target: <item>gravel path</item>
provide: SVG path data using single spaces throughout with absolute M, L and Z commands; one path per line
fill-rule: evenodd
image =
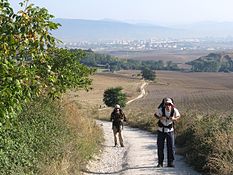
M 194 171 L 191 167 L 186 164 L 182 156 L 176 155 L 175 160 L 175 168 L 167 168 L 169 167 L 157 168 L 156 166 L 158 161 L 157 158 L 157 147 L 156 143 L 157 137 L 156 135 L 151 133 L 134 128 L 124 126 L 123 134 L 124 142 L 125 147 L 114 147 L 113 135 L 111 122 L 101 121 L 97 120 L 97 124 L 98 124 L 103 128 L 105 141 L 103 146 L 103 150 L 102 155 L 96 156 L 94 160 L 89 162 L 87 166 L 87 170 L 83 171 L 83 174 L 86 175 L 94 174 L 103 175 L 109 174 L 110 175 L 159 175 L 163 174 L 168 175 L 200 175 L 199 173 Z M 143 97 L 146 93 L 144 87 L 148 84 L 144 81 L 140 88 L 141 94 L 137 97 L 127 102 L 128 104 L 138 99 Z M 165 151 L 165 159 L 166 157 L 166 149 Z M 166 162 L 163 164 L 166 165 Z
M 199 175 L 199 173 L 195 172 L 192 168 L 185 163 L 182 156 L 176 155 L 175 160 L 176 168 L 167 168 L 169 167 L 158 168 L 156 167 L 157 161 L 157 156 L 156 135 L 148 132 L 137 129 L 124 126 L 123 135 L 124 139 L 125 147 L 114 147 L 113 135 L 111 127 L 111 122 L 97 121 L 103 128 L 104 132 L 105 142 L 103 146 L 104 148 L 102 154 L 94 160 L 90 162 L 87 167 L 87 170 L 83 172 L 84 175 L 95 174 L 99 174 L 103 175 L 107 174 L 116 175 L 158 175 L 162 174 L 171 175 Z

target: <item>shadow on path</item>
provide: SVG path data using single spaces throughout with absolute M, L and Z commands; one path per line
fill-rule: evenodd
M 161 168 L 159 168 L 155 166 L 137 166 L 133 167 L 126 167 L 121 169 L 121 170 L 110 172 L 96 172 L 85 170 L 81 171 L 89 174 L 111 174 L 109 175 L 114 174 L 120 174 L 129 170 L 142 170 L 142 172 L 145 168 L 147 170 L 150 169 L 156 169 L 156 173 L 162 173 L 160 174 L 168 173 L 172 175 L 174 174 L 174 175 L 178 173 L 174 172 L 174 168 L 165 167 Z

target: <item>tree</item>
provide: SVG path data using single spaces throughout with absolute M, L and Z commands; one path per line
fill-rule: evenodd
M 148 68 L 143 68 L 141 72 L 143 78 L 149 80 L 153 80 L 151 81 L 155 80 L 155 72 L 152 70 Z
M 15 116 L 17 112 L 21 110 L 24 103 L 30 101 L 35 96 L 37 96 L 42 93 L 44 88 L 51 84 L 55 76 L 50 70 L 51 66 L 48 64 L 47 57 L 47 49 L 55 46 L 56 39 L 48 32 L 58 28 L 59 24 L 51 22 L 50 20 L 53 16 L 49 14 L 47 10 L 43 8 L 35 7 L 31 4 L 27 5 L 27 0 L 20 4 L 23 10 L 21 10 L 17 13 L 14 12 L 7 0 L 2 0 L 0 3 L 0 46 L 0 81 L 1 85 L 0 90 L 0 97 L 1 101 L 0 106 L 0 115 L 1 119 L 0 123 L 4 123 L 4 120 Z M 41 76 L 46 74 L 46 77 Z
M 118 104 L 123 107 L 126 105 L 126 94 L 122 92 L 123 87 L 117 87 L 115 88 L 110 88 L 104 91 L 104 95 L 102 96 L 104 96 L 103 100 L 105 104 L 109 107 L 113 107 L 117 104 Z
M 34 7 L 34 4 L 28 4 L 28 0 L 25 0 L 21 5 L 22 10 L 15 13 L 7 0 L 0 0 L 0 96 L 0 150 L 1 154 L 0 165 L 0 174 L 39 174 L 39 164 L 47 165 L 49 163 L 54 161 L 60 154 L 57 148 L 67 142 L 60 139 L 60 124 L 66 128 L 66 125 L 59 111 L 55 113 L 51 110 L 50 101 L 45 104 L 45 100 L 40 99 L 50 97 L 53 99 L 58 97 L 69 88 L 81 88 L 88 89 L 91 82 L 89 76 L 93 70 L 79 63 L 79 59 L 86 54 L 82 51 L 78 51 L 73 54 L 70 50 L 56 48 L 56 39 L 51 35 L 50 31 L 55 29 L 60 25 L 49 20 L 53 17 L 45 8 Z M 52 156 L 50 162 L 45 162 L 44 155 L 49 152 Z M 29 154 L 34 151 L 36 154 Z M 25 112 L 28 108 L 30 112 Z M 46 133 L 43 131 L 46 127 Z M 36 111 L 31 110 L 36 108 Z
M 59 24 L 51 21 L 52 17 L 45 8 L 36 7 L 32 4 L 28 4 L 28 0 L 26 0 L 22 3 L 20 3 L 22 10 L 15 13 L 7 0 L 1 0 L 0 3 L 0 73 L 0 125 L 8 122 L 17 116 L 17 114 L 21 111 L 23 106 L 39 96 L 49 95 L 52 97 L 57 97 L 66 90 L 72 87 L 87 88 L 91 81 L 88 79 L 88 75 L 94 72 L 78 63 L 78 59 L 74 58 L 69 52 L 62 49 L 57 49 L 56 44 L 57 40 L 53 37 L 50 31 L 58 28 Z M 84 53 L 80 53 L 78 57 L 83 57 Z

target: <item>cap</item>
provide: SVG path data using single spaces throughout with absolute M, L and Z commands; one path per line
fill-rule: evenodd
M 120 110 L 120 105 L 117 104 L 116 103 L 115 108 L 119 108 Z
M 171 103 L 169 104 L 174 105 L 171 99 L 170 98 L 166 98 L 165 101 L 165 103 Z

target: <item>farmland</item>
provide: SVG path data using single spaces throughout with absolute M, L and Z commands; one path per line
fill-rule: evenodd
M 195 50 L 191 51 L 179 50 L 181 51 L 175 50 L 155 50 L 153 51 L 114 51 L 104 52 L 102 53 L 113 55 L 111 56 L 116 56 L 120 58 L 124 58 L 138 60 L 156 60 L 154 61 L 162 60 L 166 62 L 167 61 L 172 61 L 175 63 L 183 63 L 196 59 L 209 53 L 209 51 L 203 50 Z
M 146 96 L 127 105 L 124 109 L 126 115 L 130 126 L 148 130 L 152 132 L 156 132 L 156 121 L 153 116 L 155 111 L 163 98 L 168 96 L 174 98 L 176 107 L 180 110 L 182 118 L 176 126 L 176 133 L 177 137 L 176 142 L 180 146 L 177 152 L 186 155 L 187 161 L 201 171 L 227 175 L 232 173 L 232 124 L 232 116 L 231 116 L 233 104 L 232 102 L 233 98 L 233 81 L 232 73 L 191 73 L 164 71 L 156 71 L 156 82 L 150 82 L 146 87 Z M 97 74 L 93 76 L 93 89 L 89 92 L 78 92 L 80 102 L 91 104 L 96 110 L 102 102 L 103 94 L 105 89 L 109 87 L 122 86 L 127 95 L 128 101 L 139 94 L 139 88 L 142 83 L 140 78 L 132 76 L 140 73 L 133 71 L 120 71 L 113 74 L 109 73 L 101 74 Z M 107 107 L 105 110 L 99 110 L 94 114 L 99 118 L 108 120 L 112 109 Z M 219 143 L 230 143 L 227 145 L 221 144 L 216 146 L 215 142 L 217 139 Z M 196 144 L 197 142 L 203 144 Z
M 110 51 L 102 52 L 100 53 L 108 54 L 112 56 L 115 56 L 119 58 L 134 60 L 140 60 L 142 61 L 149 60 L 157 61 L 162 60 L 165 64 L 167 61 L 171 61 L 174 63 L 178 64 L 178 67 L 182 69 L 189 69 L 192 67 L 191 66 L 184 63 L 197 59 L 202 56 L 204 56 L 210 53 L 210 51 L 204 50 L 153 50 L 151 51 Z
M 169 96 L 174 98 L 177 107 L 182 111 L 187 111 L 214 112 L 221 112 L 219 113 L 231 112 L 233 105 L 232 101 L 233 99 L 233 90 L 232 92 L 233 84 L 233 78 L 232 74 L 220 73 L 189 73 L 175 72 L 157 71 L 157 81 L 154 83 L 150 83 L 146 90 L 147 90 L 148 94 L 144 99 L 138 101 L 131 105 L 132 107 L 141 106 L 141 111 L 145 111 L 143 109 L 148 108 L 146 111 L 153 111 L 154 107 L 159 105 L 160 102 L 163 97 Z
M 77 94 L 80 101 L 85 104 L 86 103 L 90 104 L 90 105 L 98 108 L 100 107 L 104 107 L 103 101 L 103 95 L 104 91 L 108 88 L 121 86 L 123 88 L 123 92 L 127 94 L 127 99 L 130 99 L 138 95 L 141 83 L 141 79 L 137 77 L 132 77 L 132 72 L 128 73 L 129 72 L 125 73 L 118 74 L 106 73 L 98 73 L 90 78 L 93 80 L 92 88 L 93 89 L 87 92 L 83 90 L 76 92 L 71 92 Z
M 176 106 L 180 111 L 181 113 L 190 113 L 207 114 L 213 113 L 221 115 L 231 113 L 231 109 L 233 108 L 233 90 L 232 92 L 233 84 L 233 77 L 231 73 L 190 73 L 166 71 L 156 71 L 156 82 L 150 82 L 148 86 L 146 86 L 146 96 L 127 105 L 124 110 L 130 121 L 132 126 L 140 127 L 151 130 L 153 125 L 153 114 L 163 98 L 168 96 L 174 98 Z M 93 90 L 86 92 L 84 91 L 78 92 L 80 102 L 91 104 L 94 108 L 99 108 L 104 106 L 102 99 L 104 90 L 110 87 L 122 86 L 124 91 L 127 95 L 127 101 L 135 97 L 140 93 L 139 88 L 142 82 L 139 77 L 133 76 L 139 73 L 138 71 L 120 71 L 114 74 L 108 73 L 104 73 L 93 75 Z M 99 112 L 99 117 L 108 119 L 111 109 Z
M 183 112 L 190 111 L 204 113 L 210 113 L 214 112 L 221 113 L 230 113 L 233 106 L 233 77 L 231 73 L 189 73 L 166 71 L 156 71 L 156 82 L 150 82 L 146 89 L 146 95 L 145 97 L 126 106 L 125 110 L 132 111 L 132 110 L 142 113 L 152 116 L 155 109 L 161 101 L 161 99 L 168 96 L 174 98 L 176 106 Z M 81 101 L 90 103 L 98 107 L 103 104 L 102 99 L 104 90 L 110 87 L 122 86 L 124 91 L 127 95 L 127 99 L 129 100 L 138 95 L 141 82 L 140 78 L 131 76 L 140 73 L 135 71 L 120 71 L 114 74 L 103 73 L 97 74 L 93 76 L 93 89 L 88 92 L 82 91 L 78 93 Z

